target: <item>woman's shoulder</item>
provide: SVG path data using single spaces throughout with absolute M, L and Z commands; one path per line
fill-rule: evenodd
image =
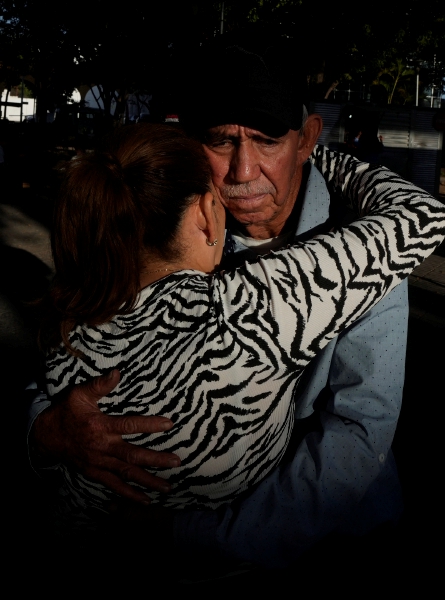
M 165 306 L 166 302 L 173 302 L 182 300 L 185 304 L 188 299 L 193 302 L 198 296 L 203 298 L 209 295 L 212 277 L 207 274 L 198 271 L 190 270 L 184 270 L 182 271 L 174 272 L 142 289 L 134 310 L 134 316 L 137 317 L 145 312 L 149 306 L 152 310 L 159 306 Z

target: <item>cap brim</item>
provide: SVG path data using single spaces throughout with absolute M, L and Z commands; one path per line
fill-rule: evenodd
M 272 137 L 280 137 L 286 134 L 293 127 L 265 111 L 260 109 L 252 108 L 243 108 L 235 107 L 232 109 L 228 108 L 218 111 L 212 110 L 208 115 L 204 114 L 194 119 L 195 123 L 199 121 L 202 128 L 207 129 L 221 125 L 232 124 L 241 125 L 255 130 Z

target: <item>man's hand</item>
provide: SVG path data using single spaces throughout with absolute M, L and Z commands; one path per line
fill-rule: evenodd
M 153 433 L 167 431 L 173 426 L 172 421 L 160 416 L 127 416 L 123 417 L 109 416 L 101 412 L 97 405 L 97 401 L 111 392 L 118 383 L 121 374 L 114 369 L 111 373 L 77 386 L 53 399 L 53 404 L 38 416 L 31 431 L 31 444 L 40 458 L 73 466 L 86 477 L 104 485 L 121 496 L 136 502 L 149 503 L 149 499 L 141 490 L 126 483 L 130 481 L 137 483 L 148 489 L 166 492 L 170 491 L 170 485 L 164 480 L 149 473 L 142 467 L 179 467 L 180 459 L 174 454 L 152 451 L 124 441 L 121 435 L 139 433 Z

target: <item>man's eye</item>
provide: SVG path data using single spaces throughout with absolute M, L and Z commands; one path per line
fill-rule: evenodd
M 226 139 L 225 140 L 215 141 L 209 144 L 209 147 L 212 148 L 224 148 L 228 147 L 232 145 L 232 143 L 230 140 Z
M 262 138 L 260 141 L 261 144 L 267 146 L 274 146 L 278 145 L 278 141 L 274 139 Z

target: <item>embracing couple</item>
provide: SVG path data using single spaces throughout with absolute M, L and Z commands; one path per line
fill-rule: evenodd
M 307 81 L 298 71 L 287 45 L 280 42 L 262 47 L 239 44 L 215 50 L 194 67 L 189 87 L 205 91 L 189 95 L 180 119 L 187 133 L 161 126 L 139 125 L 117 132 L 104 149 L 73 162 L 57 205 L 53 247 L 57 273 L 52 295 L 53 319 L 46 365 L 49 396 L 60 395 L 56 404 L 41 393 L 32 406 L 30 439 L 36 464 L 55 465 L 62 475 L 61 520 L 76 528 L 102 519 L 116 494 L 145 505 L 149 499 L 173 510 L 168 512 L 177 550 L 210 552 L 271 567 L 285 566 L 330 533 L 363 534 L 384 523 L 397 521 L 401 513 L 401 494 L 391 446 L 401 406 L 407 326 L 407 275 L 443 240 L 444 206 L 391 172 L 315 145 L 322 129 L 321 117 L 307 112 Z M 231 82 L 216 94 L 211 93 L 216 72 L 220 81 Z

